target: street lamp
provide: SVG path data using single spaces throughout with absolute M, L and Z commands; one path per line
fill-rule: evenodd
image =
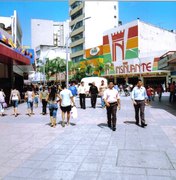
M 141 60 L 138 55 L 137 52 L 132 49 L 130 49 L 128 50 L 136 54 L 137 57 L 139 61 L 139 68 L 140 78 L 141 80 Z M 139 53 L 139 50 L 138 51 Z
M 83 21 L 84 21 L 91 18 L 92 17 L 85 17 L 87 18 L 80 19 L 76 21 L 69 35 L 66 40 L 66 86 L 68 89 L 69 85 L 69 79 L 68 70 L 69 72 L 68 67 L 68 42 L 71 37 L 71 34 L 74 30 L 78 22 Z

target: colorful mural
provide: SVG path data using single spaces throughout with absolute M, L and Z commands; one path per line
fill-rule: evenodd
M 150 38 L 143 30 L 144 25 L 148 27 L 149 32 L 153 27 L 150 25 L 144 23 L 137 20 L 127 24 L 109 30 L 104 33 L 103 40 L 103 44 L 97 47 L 94 47 L 90 49 L 85 50 L 85 59 L 80 62 L 80 68 L 94 69 L 88 75 L 99 76 L 117 75 L 115 76 L 121 75 L 126 77 L 126 75 L 138 76 L 140 73 L 145 74 L 152 73 L 150 72 L 156 73 L 158 70 L 158 63 L 161 52 L 157 51 L 153 51 L 155 55 L 151 55 L 151 51 L 149 51 L 148 44 L 152 42 L 153 44 L 153 34 Z M 156 29 L 156 34 L 160 30 Z M 157 43 L 159 40 L 155 38 Z

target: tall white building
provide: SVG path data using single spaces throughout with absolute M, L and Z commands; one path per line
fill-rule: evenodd
M 68 20 L 64 22 L 55 22 L 51 20 L 33 19 L 31 21 L 31 40 L 32 48 L 35 49 L 39 46 L 41 45 L 52 46 L 57 46 L 61 47 L 65 46 L 65 40 L 69 33 L 69 22 Z
M 95 47 L 102 44 L 103 42 L 102 43 L 103 32 L 107 30 L 108 29 L 113 28 L 118 26 L 119 19 L 118 10 L 118 4 L 117 0 L 111 1 L 84 1 L 70 0 L 69 2 L 70 10 L 70 14 L 71 42 L 70 46 L 71 50 L 71 54 L 70 59 L 71 57 L 72 61 L 77 62 L 84 58 L 84 50 L 90 48 Z M 90 18 L 86 20 L 82 20 L 85 18 Z
M 20 23 L 18 17 L 17 12 L 18 11 L 14 10 L 14 14 L 10 17 L 2 17 L 1 15 L 0 20 L 0 22 L 1 26 L 5 26 L 0 28 L 3 28 L 8 29 L 8 30 L 12 37 L 12 40 L 16 47 L 18 47 L 22 46 L 22 31 Z

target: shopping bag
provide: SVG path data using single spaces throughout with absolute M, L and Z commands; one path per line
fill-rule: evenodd
M 3 108 L 7 108 L 7 103 L 5 102 L 2 104 Z
M 72 107 L 71 112 L 71 116 L 73 119 L 77 119 L 77 109 L 74 105 L 74 107 Z

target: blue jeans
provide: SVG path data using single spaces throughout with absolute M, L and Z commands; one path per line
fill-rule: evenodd
M 2 104 L 4 103 L 0 103 L 0 113 L 3 113 L 4 111 L 3 105 Z
M 12 100 L 12 106 L 15 108 L 19 107 L 18 106 L 18 100 Z
M 54 118 L 56 118 L 57 115 L 58 105 L 54 103 L 55 104 L 49 104 L 50 117 L 51 116 Z
M 105 103 L 102 95 L 101 98 L 101 106 L 104 107 L 105 107 Z
M 27 101 L 27 108 L 32 110 L 33 108 L 33 101 Z

